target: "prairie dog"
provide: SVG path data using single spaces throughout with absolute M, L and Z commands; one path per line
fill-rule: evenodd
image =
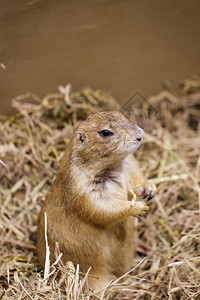
M 122 275 L 131 268 L 133 259 L 133 248 L 134 216 L 144 215 L 148 209 L 145 201 L 137 201 L 132 204 L 130 191 L 132 190 L 140 196 L 152 198 L 155 192 L 155 186 L 145 183 L 136 161 L 132 154 L 140 145 L 143 137 L 143 130 L 129 120 L 121 113 L 116 111 L 94 113 L 80 124 L 70 141 L 61 162 L 57 176 L 52 185 L 41 210 L 38 225 L 37 252 L 40 266 L 44 267 L 45 255 L 44 212 L 47 212 L 47 233 L 51 256 L 51 264 L 55 259 L 55 242 L 59 243 L 60 250 L 63 254 L 62 262 L 72 261 L 75 266 L 79 263 L 81 272 L 87 272 L 90 266 L 92 267 L 89 278 L 89 285 L 95 290 L 103 288 L 112 280 Z

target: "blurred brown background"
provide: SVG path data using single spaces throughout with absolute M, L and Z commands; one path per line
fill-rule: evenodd
M 108 90 L 123 103 L 133 92 L 140 90 L 144 95 L 149 95 L 162 89 L 164 81 L 169 81 L 174 87 L 181 80 L 194 74 L 199 75 L 200 67 L 200 0 L 97 0 L 92 1 L 54 0 L 0 0 L 0 65 L 0 114 L 11 113 L 10 102 L 13 97 L 26 92 L 31 91 L 41 96 L 57 90 L 57 85 L 71 83 L 74 90 L 87 86 L 94 88 L 102 88 Z

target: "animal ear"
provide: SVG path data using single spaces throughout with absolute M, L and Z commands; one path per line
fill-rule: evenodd
M 80 141 L 81 143 L 85 143 L 84 142 L 86 138 L 85 134 L 83 133 L 77 133 L 76 137 L 77 141 Z

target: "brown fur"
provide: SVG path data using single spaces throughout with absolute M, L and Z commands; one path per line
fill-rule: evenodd
M 83 122 L 79 126 L 69 144 L 60 165 L 59 170 L 43 205 L 39 216 L 37 249 L 40 266 L 44 267 L 45 257 L 44 218 L 44 212 L 47 212 L 48 234 L 48 242 L 50 246 L 51 264 L 55 259 L 55 242 L 59 243 L 60 250 L 63 254 L 62 262 L 72 261 L 74 265 L 79 264 L 82 272 L 86 272 L 92 266 L 89 279 L 90 286 L 94 289 L 103 288 L 110 280 L 120 276 L 131 268 L 133 257 L 133 248 L 134 216 L 145 214 L 148 209 L 145 202 L 137 200 L 132 207 L 129 192 L 131 188 L 140 195 L 154 195 L 155 189 L 153 185 L 146 185 L 143 179 L 132 153 L 139 147 L 140 143 L 137 139 L 141 139 L 144 132 L 119 112 L 113 111 L 111 112 L 103 112 L 91 115 Z M 98 133 L 105 129 L 113 132 L 111 136 L 103 137 Z

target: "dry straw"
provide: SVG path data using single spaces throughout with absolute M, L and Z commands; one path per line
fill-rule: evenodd
M 61 93 L 51 94 L 41 99 L 30 93 L 13 99 L 13 106 L 19 111 L 11 117 L 1 116 L 0 131 L 0 204 L 1 208 L 0 229 L 0 299 L 136 299 L 200 299 L 200 190 L 199 185 L 200 163 L 199 153 L 200 149 L 200 125 L 199 121 L 200 93 L 200 78 L 195 78 L 191 80 L 183 80 L 181 89 L 175 93 L 165 91 L 147 100 L 141 108 L 147 112 L 143 147 L 137 151 L 136 155 L 141 163 L 142 169 L 149 180 L 157 184 L 158 194 L 150 203 L 150 210 L 146 216 L 138 220 L 138 239 L 136 247 L 136 254 L 131 271 L 123 276 L 123 281 L 119 280 L 110 283 L 103 291 L 96 293 L 89 290 L 87 283 L 88 274 L 81 274 L 78 267 L 69 262 L 65 266 L 62 262 L 62 255 L 57 244 L 57 259 L 45 274 L 38 271 L 35 247 L 38 214 L 41 204 L 56 173 L 65 148 L 73 131 L 79 122 L 86 118 L 88 114 L 103 110 L 118 109 L 119 105 L 112 97 L 98 90 L 94 91 L 88 88 L 76 93 L 70 93 L 70 86 L 58 87 Z M 83 286 L 87 287 L 84 292 Z

